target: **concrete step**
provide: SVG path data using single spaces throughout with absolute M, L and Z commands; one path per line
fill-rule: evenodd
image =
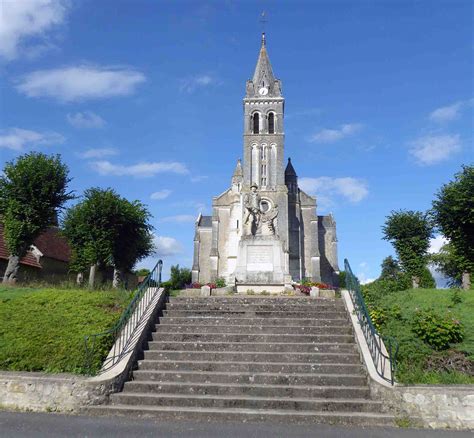
M 205 321 L 198 325 L 174 324 L 161 323 L 155 326 L 156 332 L 177 333 L 183 334 L 186 333 L 195 333 L 197 330 L 200 333 L 229 333 L 252 334 L 264 334 L 279 335 L 277 334 L 287 335 L 291 334 L 296 335 L 322 335 L 330 333 L 336 335 L 349 335 L 353 336 L 352 328 L 349 324 L 337 326 L 280 326 L 262 325 L 258 326 L 254 325 L 204 325 Z
M 279 343 L 275 343 L 235 342 L 204 342 L 200 341 L 192 342 L 165 341 L 148 341 L 149 351 L 157 350 L 180 351 L 216 351 L 238 352 L 242 351 L 249 352 L 271 352 L 292 353 L 303 352 L 301 353 L 317 352 L 321 353 L 332 352 L 344 353 L 351 352 L 353 353 L 357 351 L 356 346 L 354 342 L 348 343 L 288 343 L 283 342 Z
M 274 311 L 254 311 L 250 309 L 246 310 L 238 309 L 233 310 L 173 310 L 163 310 L 163 316 L 176 317 L 194 317 L 198 316 L 205 317 L 242 317 L 283 319 L 286 318 L 303 318 L 314 319 L 322 317 L 325 319 L 342 318 L 347 319 L 347 313 L 344 311 L 339 311 L 319 309 L 299 311 L 288 310 Z
M 370 393 L 368 386 L 319 385 L 321 386 L 309 385 L 286 385 L 255 384 L 219 383 L 179 382 L 162 382 L 139 380 L 125 382 L 123 393 L 151 393 L 156 394 L 165 393 L 169 394 L 214 395 L 224 395 L 229 396 L 242 395 L 264 397 L 278 397 L 323 398 L 369 398 Z
M 273 352 L 239 351 L 235 352 L 223 351 L 178 351 L 148 350 L 144 352 L 144 360 L 191 361 L 200 361 L 231 362 L 235 361 L 242 362 L 258 362 L 279 363 L 283 362 L 296 363 L 309 363 L 328 364 L 332 363 L 353 364 L 360 364 L 360 357 L 358 353 L 330 353 L 326 352 L 320 353 L 297 353 L 293 352 L 289 353 Z
M 343 335 L 335 334 L 319 334 L 315 335 L 309 334 L 246 334 L 242 334 L 237 332 L 233 333 L 201 333 L 200 327 L 195 327 L 195 333 L 190 333 L 170 332 L 166 332 L 162 330 L 153 333 L 153 340 L 158 341 L 165 341 L 170 342 L 174 341 L 183 342 L 196 342 L 200 341 L 211 342 L 228 342 L 233 343 L 237 342 L 278 343 L 353 343 L 355 338 L 350 334 Z
M 178 310 L 181 311 L 224 311 L 228 312 L 271 311 L 312 312 L 332 312 L 336 311 L 341 312 L 346 312 L 345 308 L 341 305 L 337 305 L 329 303 L 323 303 L 316 306 L 314 305 L 290 305 L 278 302 L 265 304 L 249 303 L 250 304 L 221 303 L 215 302 L 217 303 L 167 303 L 166 309 L 170 311 Z
M 339 298 L 334 299 L 306 297 L 282 296 L 274 296 L 270 297 L 266 296 L 249 296 L 234 295 L 230 296 L 192 297 L 170 297 L 169 302 L 172 303 L 214 303 L 247 304 L 263 304 L 284 303 L 288 306 L 295 305 L 313 305 L 332 304 L 342 306 L 344 307 L 343 300 Z
M 332 374 L 298 373 L 285 374 L 279 373 L 258 373 L 224 372 L 178 371 L 169 371 L 137 370 L 133 372 L 133 380 L 135 381 L 171 382 L 204 383 L 259 384 L 266 385 L 302 385 L 323 386 L 327 385 L 334 386 L 362 386 L 367 383 L 367 378 L 361 374 Z
M 333 364 L 307 363 L 285 363 L 253 362 L 227 362 L 205 361 L 187 361 L 147 360 L 143 360 L 138 363 L 139 370 L 199 371 L 216 372 L 237 372 L 248 373 L 252 372 L 257 373 L 267 372 L 272 373 L 308 373 L 349 374 L 359 374 L 365 372 L 361 364 L 341 364 L 337 363 Z
M 281 410 L 222 408 L 182 407 L 178 409 L 174 406 L 147 406 L 111 405 L 109 406 L 91 406 L 86 411 L 91 414 L 108 415 L 117 415 L 164 420 L 193 420 L 210 422 L 214 421 L 265 422 L 277 422 L 289 424 L 326 423 L 334 424 L 376 426 L 394 425 L 394 417 L 387 414 L 363 412 L 329 412 Z
M 199 324 L 223 326 L 234 325 L 272 326 L 296 326 L 319 327 L 329 327 L 345 325 L 350 326 L 347 317 L 340 317 L 334 318 L 323 316 L 317 318 L 311 317 L 307 318 L 303 317 L 299 318 L 278 318 L 240 317 L 208 315 L 194 316 L 166 316 L 160 317 L 160 323 L 167 324 L 192 325 L 194 326 Z
M 330 412 L 339 411 L 345 412 L 349 411 L 362 412 L 382 412 L 382 403 L 364 399 L 350 399 L 300 398 L 283 398 L 240 396 L 188 395 L 190 394 L 161 394 L 139 393 L 118 393 L 111 396 L 111 405 L 154 406 L 198 407 L 209 408 L 235 408 L 258 409 L 290 409 L 298 411 L 304 410 Z

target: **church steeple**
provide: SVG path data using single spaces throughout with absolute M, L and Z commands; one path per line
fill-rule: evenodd
M 261 47 L 254 73 L 253 78 L 247 82 L 247 97 L 281 97 L 281 84 L 279 80 L 275 79 L 266 47 L 266 40 L 265 33 L 262 33 Z

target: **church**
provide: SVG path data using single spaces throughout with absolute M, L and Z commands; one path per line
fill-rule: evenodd
M 193 282 L 207 283 L 223 277 L 227 285 L 235 285 L 238 292 L 247 290 L 279 292 L 304 279 L 331 284 L 337 287 L 338 275 L 336 224 L 332 215 L 318 216 L 316 198 L 307 194 L 299 188 L 297 174 L 289 157 L 285 167 L 284 148 L 284 100 L 281 81 L 275 78 L 267 51 L 265 34 L 262 34 L 261 47 L 253 78 L 246 83 L 246 92 L 243 102 L 244 115 L 243 160 L 238 160 L 231 181 L 230 188 L 212 199 L 212 216 L 199 215 L 196 221 L 195 230 L 192 275 Z

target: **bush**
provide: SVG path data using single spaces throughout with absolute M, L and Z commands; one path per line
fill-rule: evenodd
M 428 289 L 432 289 L 436 288 L 436 283 L 431 273 L 427 267 L 425 267 L 422 272 L 420 276 L 420 287 L 423 288 Z
M 344 289 L 346 288 L 346 273 L 345 271 L 341 271 L 339 274 L 339 288 Z
M 375 307 L 370 308 L 369 313 L 371 319 L 374 326 L 377 330 L 380 330 L 381 326 L 386 322 L 387 318 L 387 316 L 384 309 L 380 307 Z
M 178 264 L 174 266 L 171 266 L 170 278 L 167 283 L 169 284 L 170 289 L 175 290 L 180 289 L 184 289 L 185 285 L 191 283 L 192 275 L 191 271 L 187 268 L 180 268 Z
M 449 348 L 451 343 L 457 343 L 462 341 L 464 337 L 464 332 L 462 324 L 450 315 L 441 316 L 430 309 L 428 310 L 420 310 L 416 312 L 412 326 L 413 332 L 422 340 L 436 350 L 444 350 Z
M 222 288 L 226 286 L 226 282 L 224 278 L 220 277 L 218 279 L 217 277 L 215 284 L 216 282 L 216 287 L 218 288 Z

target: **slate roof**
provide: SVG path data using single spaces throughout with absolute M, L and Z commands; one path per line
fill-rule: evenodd
M 202 228 L 211 228 L 212 226 L 212 216 L 201 216 L 201 220 L 199 221 L 198 226 Z

